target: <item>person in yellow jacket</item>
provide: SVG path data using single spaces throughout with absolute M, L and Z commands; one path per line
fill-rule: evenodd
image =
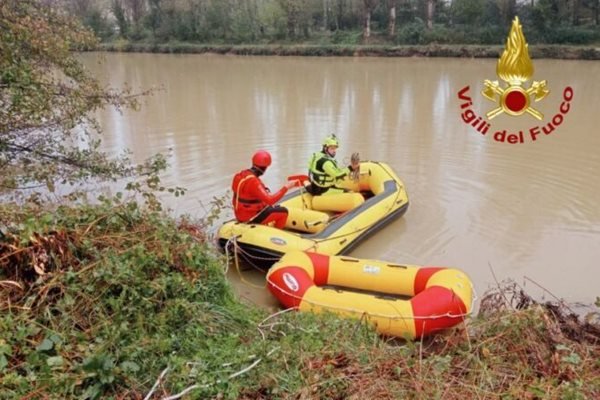
M 354 171 L 357 171 L 360 167 L 358 161 L 354 161 L 352 165 L 342 168 L 339 167 L 335 159 L 336 153 L 339 146 L 339 142 L 335 134 L 333 134 L 324 139 L 321 151 L 313 154 L 309 163 L 309 174 L 310 184 L 306 190 L 313 195 L 321 195 L 328 192 L 342 193 L 344 189 L 339 189 L 335 186 L 337 181 L 342 179 Z

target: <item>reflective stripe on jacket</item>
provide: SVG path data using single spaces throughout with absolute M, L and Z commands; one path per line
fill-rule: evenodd
M 309 164 L 309 177 L 312 184 L 322 188 L 329 188 L 334 186 L 337 180 L 344 178 L 350 172 L 349 168 L 339 168 L 335 159 L 324 152 L 319 152 L 313 154 Z
M 268 190 L 252 169 L 246 169 L 236 174 L 233 179 L 232 186 L 233 194 L 232 203 L 236 219 L 241 222 L 246 222 L 252 219 L 266 207 L 274 204 L 282 198 L 287 191 L 285 186 L 280 189 L 277 193 L 271 195 Z

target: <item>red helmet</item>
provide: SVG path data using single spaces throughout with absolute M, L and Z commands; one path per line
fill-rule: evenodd
M 270 153 L 264 150 L 259 150 L 253 155 L 252 160 L 252 164 L 259 167 L 264 168 L 268 168 L 271 164 L 271 157 Z

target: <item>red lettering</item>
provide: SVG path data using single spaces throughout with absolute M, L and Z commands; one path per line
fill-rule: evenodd
M 504 142 L 506 138 L 506 130 L 502 130 L 504 131 L 498 131 L 494 133 L 494 140 L 498 141 L 499 142 Z
M 470 86 L 466 86 L 458 92 L 458 98 L 465 101 L 471 102 L 472 100 L 470 97 L 465 95 L 469 90 Z
M 560 108 L 560 112 L 562 112 L 564 114 L 568 113 L 570 109 L 570 103 L 566 102 L 562 102 Z
M 563 94 L 563 98 L 567 101 L 571 101 L 573 98 L 574 93 L 572 88 L 569 86 L 567 86 L 564 90 Z
M 550 121 L 546 126 L 542 127 L 542 131 L 547 135 L 554 131 L 555 127 L 554 126 Z
M 563 118 L 561 114 L 557 114 L 553 117 L 552 122 L 555 126 L 559 126 L 562 122 L 563 120 Z

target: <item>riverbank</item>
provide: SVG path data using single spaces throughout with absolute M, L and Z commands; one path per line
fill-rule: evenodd
M 147 43 L 123 41 L 101 44 L 95 49 L 102 51 L 125 52 L 201 54 L 207 53 L 241 55 L 311 56 L 413 57 L 456 57 L 479 58 L 498 58 L 504 50 L 504 46 L 462 45 L 440 45 L 436 44 L 395 46 L 389 45 L 312 45 L 291 44 L 269 45 L 250 45 L 198 44 L 186 42 L 154 43 Z M 529 50 L 531 58 L 590 60 L 600 60 L 600 46 L 536 45 L 530 45 Z
M 162 398 L 185 392 L 199 398 L 490 398 L 599 398 L 600 390 L 600 328 L 589 321 L 581 322 L 561 305 L 537 304 L 515 285 L 502 286 L 482 297 L 479 316 L 470 318 L 464 326 L 416 343 L 380 338 L 361 321 L 283 311 L 273 315 L 237 301 L 224 275 L 228 265 L 205 235 L 202 221 L 173 220 L 160 213 L 144 210 L 136 204 L 107 200 L 96 206 L 62 207 L 51 210 L 0 205 L 0 379 L 3 399 L 32 398 Z

